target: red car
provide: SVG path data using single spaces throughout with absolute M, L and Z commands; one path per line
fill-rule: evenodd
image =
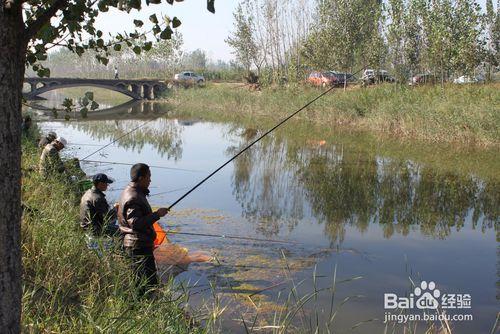
M 312 72 L 305 81 L 315 86 L 320 86 L 325 87 L 329 86 L 338 85 L 339 81 L 335 74 L 331 72 Z

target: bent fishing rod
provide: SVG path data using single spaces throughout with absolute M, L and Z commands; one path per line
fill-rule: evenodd
M 279 127 L 293 117 L 313 103 L 328 93 L 336 87 L 332 86 L 310 101 L 287 117 L 282 120 L 273 127 L 267 131 L 240 151 L 235 155 L 220 166 L 211 173 L 206 177 L 199 182 L 166 209 L 170 210 L 177 204 L 190 194 L 219 171 L 246 151 L 262 139 Z M 348 76 L 350 78 L 361 71 L 365 68 L 363 68 Z

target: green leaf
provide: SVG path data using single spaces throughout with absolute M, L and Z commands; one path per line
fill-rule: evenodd
M 152 30 L 155 35 L 159 34 L 161 31 L 161 30 L 160 26 L 156 24 L 153 28 Z
M 173 32 L 169 25 L 161 32 L 160 37 L 160 38 L 165 40 L 166 39 L 171 39 L 171 38 Z
M 100 1 L 99 1 L 97 6 L 98 6 L 99 11 L 103 12 L 107 12 L 109 9 L 109 7 L 107 5 L 107 1 L 102 0 Z
M 102 39 L 98 39 L 97 42 L 97 46 L 101 48 L 104 47 L 104 40 Z
M 69 98 L 65 98 L 63 101 L 62 106 L 66 108 L 66 109 L 70 109 L 74 106 L 73 101 L 73 100 Z
M 81 106 L 86 107 L 89 103 L 89 99 L 87 97 L 83 97 L 80 102 Z
M 211 13 L 215 13 L 215 0 L 207 0 L 207 10 L 211 12 Z
M 101 30 L 98 30 L 97 33 L 97 37 L 100 37 L 98 38 L 102 37 L 103 34 Z
M 116 51 L 120 51 L 121 49 L 121 44 L 115 44 L 113 47 L 114 50 Z
M 92 100 L 90 108 L 92 111 L 97 109 L 99 108 L 99 104 L 97 102 L 93 101 Z
M 139 20 L 133 20 L 134 25 L 137 27 L 142 27 L 143 25 L 143 21 Z
M 75 49 L 75 51 L 79 57 L 80 56 L 84 53 L 84 48 L 78 45 L 77 45 Z
M 128 0 L 128 4 L 130 8 L 134 8 L 135 9 L 140 10 L 141 6 L 141 0 Z
M 37 71 L 37 75 L 40 77 L 50 77 L 50 69 L 46 68 L 41 68 Z
M 140 55 L 141 51 L 141 48 L 138 46 L 134 46 L 134 48 L 132 49 L 135 54 Z
M 91 91 L 85 92 L 85 97 L 92 101 L 94 100 L 94 93 Z
M 158 20 L 156 14 L 151 14 L 153 15 L 149 16 L 149 20 L 153 23 L 156 24 L 158 24 Z
M 27 56 L 27 60 L 31 65 L 35 63 L 37 59 L 35 55 L 32 53 L 28 53 Z M 33 66 L 33 68 L 36 72 L 35 66 Z
M 176 28 L 180 26 L 181 25 L 181 21 L 176 17 L 174 17 L 172 21 L 172 24 L 173 28 Z
M 150 51 L 152 47 L 152 42 L 149 41 L 145 43 L 143 47 L 143 50 L 148 51 Z
M 36 53 L 35 55 L 38 60 L 43 61 L 47 59 L 47 54 L 45 53 Z
M 81 113 L 82 118 L 87 118 L 88 108 L 85 107 L 80 110 L 80 115 Z

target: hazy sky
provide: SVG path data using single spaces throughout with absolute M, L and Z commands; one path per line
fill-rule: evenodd
M 109 32 L 114 33 L 133 30 L 133 19 L 142 19 L 145 23 L 149 23 L 148 17 L 155 12 L 159 19 L 162 15 L 167 15 L 171 17 L 177 16 L 182 21 L 182 25 L 177 29 L 183 34 L 184 42 L 184 49 L 191 51 L 199 48 L 205 50 L 208 56 L 214 60 L 218 59 L 227 60 L 232 59 L 231 50 L 224 41 L 228 37 L 229 33 L 233 28 L 233 12 L 238 4 L 239 0 L 215 0 L 216 13 L 212 14 L 206 10 L 206 0 L 188 0 L 181 2 L 175 2 L 173 6 L 164 2 L 158 5 L 145 6 L 140 12 L 134 10 L 129 14 L 115 10 L 111 10 L 106 13 L 102 13 L 97 20 L 97 27 L 106 33 Z M 484 8 L 486 0 L 479 0 L 478 2 Z
M 183 34 L 184 44 L 184 49 L 192 51 L 198 48 L 205 50 L 210 58 L 227 60 L 232 59 L 231 51 L 224 41 L 227 37 L 232 29 L 233 21 L 233 12 L 238 3 L 238 0 L 216 0 L 216 13 L 212 14 L 206 10 L 206 0 L 188 0 L 181 2 L 175 2 L 173 6 L 163 2 L 162 4 L 146 6 L 139 12 L 133 9 L 129 14 L 115 10 L 100 14 L 97 20 L 97 27 L 106 33 L 109 32 L 114 33 L 134 30 L 133 19 L 138 19 L 142 20 L 150 27 L 148 17 L 155 12 L 158 18 L 167 15 L 172 18 L 176 16 L 182 21 L 182 25 L 176 29 Z

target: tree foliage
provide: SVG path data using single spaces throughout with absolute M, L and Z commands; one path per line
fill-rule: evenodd
M 227 43 L 232 47 L 237 58 L 247 69 L 251 64 L 251 58 L 263 52 L 264 72 L 286 74 L 292 79 L 290 68 L 296 66 L 303 69 L 350 71 L 365 67 L 390 69 L 400 82 L 415 74 L 425 72 L 433 73 L 444 81 L 454 76 L 471 75 L 484 70 L 479 67 L 488 63 L 491 69 L 499 65 L 500 21 L 498 8 L 500 1 L 497 0 L 496 10 L 491 0 L 486 2 L 486 13 L 474 0 L 310 0 L 303 6 L 304 12 L 313 7 L 313 15 L 303 15 L 301 20 L 292 21 L 306 27 L 305 32 L 295 43 L 287 43 L 290 38 L 287 28 L 279 25 L 281 14 L 285 12 L 286 2 L 277 3 L 273 0 L 242 0 L 234 13 L 235 28 Z M 288 16 L 295 17 L 291 11 Z

